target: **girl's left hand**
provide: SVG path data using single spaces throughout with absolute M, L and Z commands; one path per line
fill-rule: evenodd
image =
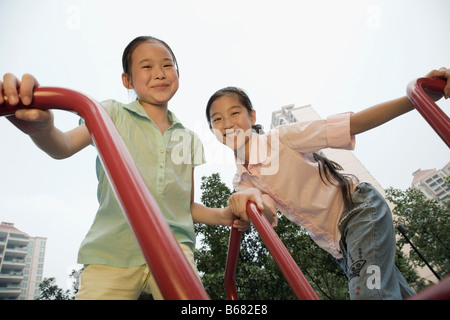
M 232 213 L 231 209 L 229 206 L 225 208 L 224 207 L 223 214 L 224 225 L 232 226 L 232 227 L 237 229 L 242 232 L 248 230 L 250 227 L 250 223 L 249 221 L 245 221 L 240 218 Z
M 444 95 L 445 99 L 448 99 L 450 96 L 450 69 L 448 69 L 444 67 L 443 67 L 438 70 L 434 70 L 430 72 L 425 76 L 428 78 L 437 78 L 442 79 L 447 81 L 447 83 L 444 89 Z
M 251 201 L 255 203 L 259 210 L 264 210 L 264 204 L 261 193 L 258 189 L 254 188 L 250 188 L 243 191 L 232 194 L 229 199 L 229 206 L 231 209 L 232 214 L 241 218 L 246 221 L 250 220 L 249 219 L 246 212 L 247 208 L 247 201 Z
M 233 222 L 233 223 L 232 227 L 237 229 L 242 232 L 243 232 L 249 229 L 250 227 L 250 223 L 249 221 L 245 221 L 240 219 L 236 217 L 236 218 Z

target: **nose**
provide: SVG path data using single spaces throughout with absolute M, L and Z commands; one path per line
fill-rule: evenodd
M 165 75 L 163 68 L 159 67 L 155 67 L 157 68 L 154 68 L 154 75 L 155 79 L 161 80 L 166 78 Z
M 223 119 L 223 125 L 225 130 L 230 129 L 232 129 L 234 127 L 234 123 L 232 122 L 230 118 L 225 116 Z

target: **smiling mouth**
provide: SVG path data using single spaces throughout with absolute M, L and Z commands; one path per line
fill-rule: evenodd
M 227 139 L 231 139 L 230 140 L 237 138 L 237 137 L 239 134 L 241 130 L 239 129 L 235 130 L 226 130 L 226 133 L 222 135 Z
M 154 89 L 159 90 L 163 90 L 168 88 L 170 86 L 167 84 L 160 84 L 162 85 L 156 85 L 151 87 Z

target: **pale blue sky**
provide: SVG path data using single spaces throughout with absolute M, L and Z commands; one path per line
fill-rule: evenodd
M 200 177 L 218 171 L 230 187 L 234 168 L 232 153 L 216 142 L 207 127 L 204 110 L 208 98 L 215 90 L 230 85 L 240 86 L 248 92 L 257 112 L 258 122 L 269 128 L 272 111 L 289 104 L 303 105 L 310 104 L 323 117 L 341 112 L 361 110 L 369 106 L 405 95 L 406 86 L 410 80 L 424 75 L 433 69 L 449 65 L 450 2 L 446 0 L 413 1 L 409 0 L 281 1 L 216 1 L 176 0 L 153 1 L 5 0 L 0 2 L 0 27 L 2 31 L 0 57 L 0 73 L 12 72 L 19 76 L 26 72 L 34 74 L 43 86 L 60 86 L 84 92 L 99 101 L 111 98 L 125 102 L 132 98 L 121 82 L 121 57 L 124 47 L 137 35 L 153 35 L 166 41 L 174 51 L 180 66 L 180 89 L 169 105 L 182 122 L 202 136 L 208 163 L 196 169 L 196 198 L 200 199 Z M 60 286 L 65 287 L 68 273 L 76 266 L 77 250 L 94 217 L 96 209 L 95 149 L 88 148 L 69 159 L 58 161 L 50 158 L 34 146 L 30 140 L 4 119 L 0 119 L 0 220 L 15 223 L 18 228 L 32 235 L 48 237 L 44 276 L 56 276 Z M 440 168 L 450 160 L 450 151 L 417 112 L 412 112 L 385 125 L 357 137 L 355 154 L 383 187 L 409 188 L 414 170 Z M 78 118 L 70 113 L 56 112 L 56 125 L 65 131 L 78 124 Z M 438 104 L 449 112 L 449 101 L 442 101 Z

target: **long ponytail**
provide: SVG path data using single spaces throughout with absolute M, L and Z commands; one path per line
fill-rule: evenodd
M 352 179 L 353 175 L 347 174 L 342 174 L 338 172 L 343 170 L 342 166 L 335 162 L 327 158 L 316 153 L 312 153 L 314 158 L 318 162 L 319 168 L 319 173 L 322 180 L 325 184 L 329 183 L 335 186 L 340 187 L 345 207 L 350 207 L 353 203 L 351 195 L 352 193 L 353 182 Z

